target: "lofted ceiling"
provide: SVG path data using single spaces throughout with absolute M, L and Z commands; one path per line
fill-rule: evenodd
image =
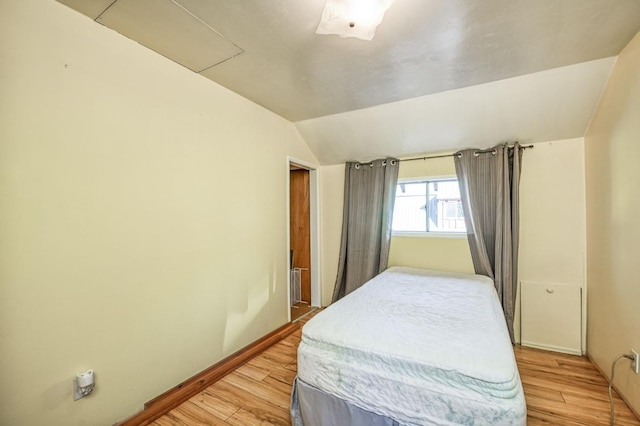
M 531 142 L 583 136 L 615 57 L 640 29 L 640 0 L 394 0 L 372 42 L 315 34 L 325 0 L 277 0 L 58 0 L 96 21 L 292 121 L 322 164 L 336 164 L 351 159 L 368 159 L 383 155 L 403 156 L 485 145 L 512 139 Z

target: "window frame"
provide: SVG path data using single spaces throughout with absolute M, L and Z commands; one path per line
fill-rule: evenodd
M 392 229 L 392 237 L 430 238 L 465 239 L 467 238 L 467 232 L 452 232 L 430 231 L 397 231 Z M 444 181 L 459 180 L 455 174 L 453 175 L 430 176 L 398 178 L 397 185 L 404 183 L 426 183 Z M 394 199 L 394 210 L 395 208 L 395 197 Z

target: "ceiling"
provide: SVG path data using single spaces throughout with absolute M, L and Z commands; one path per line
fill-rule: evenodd
M 394 0 L 372 42 L 315 34 L 325 0 L 283 0 L 277 1 L 219 0 L 58 0 L 100 23 L 292 121 L 322 164 L 335 164 L 350 159 L 366 159 L 381 155 L 402 156 L 516 139 L 529 142 L 582 136 L 610 71 L 612 60 L 640 29 L 640 0 Z

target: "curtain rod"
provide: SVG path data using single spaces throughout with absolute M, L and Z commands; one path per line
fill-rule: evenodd
M 410 161 L 423 160 L 439 158 L 452 157 L 456 154 L 454 153 L 450 154 L 439 155 L 431 156 L 419 157 L 397 160 L 401 162 Z M 524 146 L 524 145 L 520 147 L 523 149 L 534 148 L 534 145 L 528 145 Z M 493 148 L 490 148 L 486 150 L 480 150 L 477 152 L 489 152 L 493 150 Z

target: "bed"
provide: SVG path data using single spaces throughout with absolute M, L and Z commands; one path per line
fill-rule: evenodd
M 325 309 L 305 324 L 298 352 L 298 372 L 292 392 L 291 416 L 293 426 L 366 425 L 526 425 L 526 405 L 519 375 L 503 314 L 492 280 L 484 276 L 394 267 L 380 274 L 357 290 Z

